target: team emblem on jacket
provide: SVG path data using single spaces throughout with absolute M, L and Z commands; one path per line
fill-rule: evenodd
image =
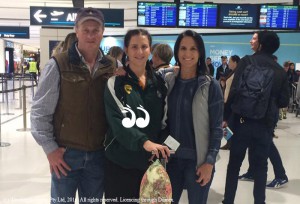
M 132 86 L 127 84 L 124 85 L 124 89 L 128 95 L 129 94 L 130 94 L 132 90 Z

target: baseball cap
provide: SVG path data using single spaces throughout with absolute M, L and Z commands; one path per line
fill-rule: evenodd
M 86 8 L 81 8 L 77 13 L 77 15 L 75 21 L 75 25 L 78 25 L 84 22 L 84 21 L 91 20 L 98 21 L 96 22 L 100 23 L 103 27 L 105 22 L 102 12 L 97 9 L 90 7 Z

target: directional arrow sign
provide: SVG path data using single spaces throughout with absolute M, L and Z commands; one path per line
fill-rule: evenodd
M 39 23 L 43 23 L 42 22 L 41 18 L 47 18 L 47 15 L 45 14 L 41 14 L 42 10 L 38 10 L 34 15 L 34 17 Z
M 57 27 L 73 27 L 76 16 L 79 9 L 79 8 L 54 7 L 32 7 L 31 5 L 30 10 L 30 25 L 46 26 Z M 124 9 L 99 9 L 103 14 L 105 18 L 105 26 L 108 27 L 116 27 L 123 28 L 124 26 Z

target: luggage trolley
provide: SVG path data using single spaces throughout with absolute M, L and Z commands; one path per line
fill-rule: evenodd
M 296 94 L 297 87 L 297 83 L 292 83 L 291 86 L 292 90 L 292 94 L 290 100 L 290 102 L 288 106 L 288 112 L 292 113 L 297 110 Z

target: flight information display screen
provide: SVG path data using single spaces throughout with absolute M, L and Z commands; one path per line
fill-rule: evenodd
M 158 2 L 144 2 L 138 1 L 137 4 L 137 21 L 138 19 L 137 26 L 158 27 L 176 27 L 177 17 L 177 8 L 176 3 Z
M 220 4 L 219 7 L 219 13 L 218 26 L 221 28 L 239 28 L 243 29 L 248 28 L 257 28 L 258 26 L 258 5 L 252 4 Z
M 190 3 L 180 3 L 179 6 L 179 11 L 178 26 L 181 27 L 202 27 L 215 28 L 217 25 L 217 5 L 215 4 L 210 4 Z
M 298 6 L 277 5 L 261 5 L 260 8 L 259 27 L 262 28 L 283 29 L 297 29 L 298 27 Z

